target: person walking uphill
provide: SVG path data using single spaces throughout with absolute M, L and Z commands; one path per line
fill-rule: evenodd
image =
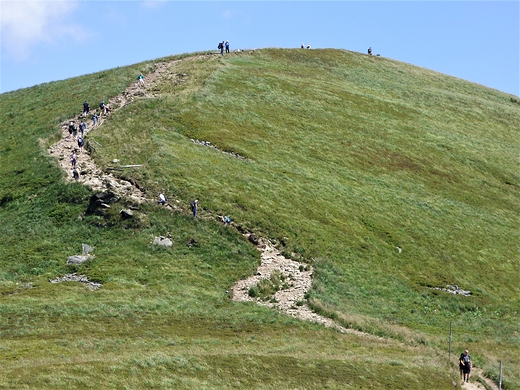
M 461 368 L 462 374 L 462 378 L 461 378 L 463 382 L 469 382 L 470 375 L 472 366 L 471 356 L 469 354 L 468 350 L 465 350 L 461 355 L 459 359 L 459 367 Z
M 83 104 L 83 116 L 86 117 L 90 110 L 90 106 L 87 100 L 85 100 Z
M 194 218 L 198 217 L 197 216 L 198 208 L 198 200 L 195 200 L 190 204 L 191 208 Z
M 228 40 L 226 40 L 225 45 L 225 49 L 226 53 L 229 53 L 230 51 L 230 45 Z

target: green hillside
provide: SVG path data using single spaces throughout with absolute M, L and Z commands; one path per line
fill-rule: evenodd
M 0 388 L 34 389 L 79 388 L 299 388 L 349 388 L 448 389 L 458 377 L 457 354 L 468 348 L 477 367 L 496 381 L 500 359 L 504 365 L 504 389 L 520 388 L 519 280 L 520 250 L 520 105 L 515 97 L 468 82 L 400 62 L 339 50 L 265 50 L 220 56 L 206 53 L 160 59 L 0 95 Z M 58 139 L 59 123 L 78 114 L 84 98 L 96 103 L 119 94 L 142 72 L 151 73 L 159 62 L 175 61 L 169 71 L 141 98 L 112 114 L 102 126 L 88 135 L 99 144 L 94 157 L 99 166 L 143 164 L 141 168 L 120 172 L 153 197 L 161 191 L 184 206 L 197 197 L 201 204 L 201 219 L 150 204 L 142 206 L 135 223 L 85 214 L 92 192 L 78 183 L 66 183 L 58 164 L 45 149 Z M 255 273 L 260 253 L 237 232 L 216 222 L 214 215 L 230 215 L 237 224 L 275 242 L 286 255 L 315 266 L 313 289 L 307 294 L 309 305 L 317 312 L 370 335 L 346 334 L 297 320 L 259 305 L 233 302 L 226 294 L 234 282 Z M 47 280 L 75 271 L 104 284 L 101 289 L 92 292 L 78 283 L 51 284 Z M 80 252 L 82 242 L 96 247 L 94 260 L 79 266 L 65 266 L 66 257 Z M 150 246 L 154 236 L 170 234 L 174 243 L 172 250 Z M 433 289 L 454 284 L 473 293 L 467 297 Z M 453 352 L 448 363 L 449 322 L 453 327 Z M 210 141 L 216 148 L 202 146 L 190 140 Z

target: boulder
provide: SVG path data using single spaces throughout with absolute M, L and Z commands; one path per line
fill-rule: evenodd
M 94 248 L 86 244 L 82 244 L 82 250 L 84 255 L 88 255 L 90 253 L 94 250 Z
M 126 219 L 133 218 L 134 214 L 133 214 L 132 210 L 126 209 L 122 209 L 120 212 L 121 217 L 124 219 Z
M 85 262 L 94 258 L 94 256 L 88 254 L 86 255 L 79 255 L 69 256 L 67 260 L 67 264 L 79 265 Z
M 156 245 L 167 247 L 172 247 L 173 245 L 173 244 L 172 240 L 166 237 L 161 236 L 154 238 L 153 244 Z
M 259 240 L 256 234 L 252 233 L 251 233 L 248 238 L 248 240 L 252 243 L 257 246 L 258 244 L 259 246 Z

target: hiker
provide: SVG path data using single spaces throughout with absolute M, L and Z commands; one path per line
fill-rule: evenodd
M 80 123 L 79 128 L 81 133 L 81 137 L 84 137 L 84 133 L 86 129 L 87 126 L 85 122 L 82 120 Z
M 223 55 L 224 45 L 224 41 L 220 42 L 219 41 L 218 48 L 219 50 L 220 48 L 220 54 Z
M 71 136 L 77 132 L 77 129 L 73 121 L 72 120 L 69 124 L 68 128 L 69 134 L 69 136 Z M 75 138 L 75 135 L 74 136 Z
M 92 115 L 93 127 L 95 127 L 97 125 L 98 119 L 99 118 L 97 114 L 94 111 L 93 117 Z
M 230 217 L 226 216 L 222 216 L 221 219 L 221 220 L 225 225 L 229 225 L 231 222 L 231 221 Z
M 227 53 L 231 52 L 230 51 L 230 45 L 228 40 L 226 40 L 225 47 L 226 54 Z
M 306 48 L 305 47 L 304 43 L 302 41 L 301 48 L 302 49 Z
M 109 104 L 105 104 L 105 112 L 107 115 L 111 112 L 111 108 Z
M 73 168 L 77 167 L 76 166 L 77 161 L 75 152 L 72 152 L 71 156 L 70 157 L 70 161 Z
M 73 177 L 75 180 L 79 180 L 79 173 L 75 167 L 72 172 Z
M 107 114 L 107 106 L 103 100 L 102 102 L 101 102 L 99 107 L 100 107 L 101 114 Z
M 197 216 L 198 206 L 198 201 L 197 199 L 190 203 L 191 208 L 194 218 L 198 217 Z
M 144 87 L 145 85 L 144 81 L 144 77 L 141 73 L 137 78 L 139 85 Z
M 85 100 L 83 104 L 83 116 L 86 117 L 90 110 L 90 106 L 87 100 Z
M 84 144 L 84 141 L 82 137 L 79 137 L 77 141 L 79 149 L 79 152 L 81 152 L 83 148 Z
M 368 52 L 369 55 L 372 55 L 372 49 L 373 48 L 369 47 Z
M 461 378 L 463 382 L 469 382 L 472 364 L 471 358 L 468 352 L 468 350 L 465 350 L 461 355 L 459 359 L 459 368 L 461 368 Z
M 159 199 L 158 203 L 162 205 L 165 205 L 167 200 L 165 195 L 162 193 L 159 194 Z
M 307 46 L 307 49 L 311 49 L 311 45 L 309 43 Z

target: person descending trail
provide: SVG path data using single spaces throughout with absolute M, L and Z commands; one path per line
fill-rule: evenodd
M 469 354 L 468 350 L 465 350 L 461 355 L 459 359 L 459 367 L 462 367 L 462 381 L 465 382 L 469 382 L 469 380 L 471 372 L 472 364 L 471 357 Z
M 145 85 L 144 81 L 144 77 L 141 73 L 137 78 L 139 86 L 140 86 L 144 87 Z

